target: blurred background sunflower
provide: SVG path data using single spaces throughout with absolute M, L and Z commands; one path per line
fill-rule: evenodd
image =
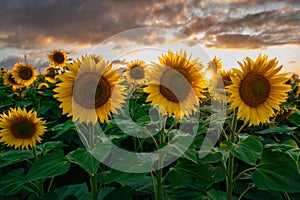
M 102 123 L 110 117 L 111 113 L 118 113 L 117 109 L 119 109 L 125 101 L 125 86 L 118 84 L 118 82 L 121 76 L 118 74 L 118 70 L 112 70 L 112 65 L 100 59 L 97 63 L 93 56 L 89 56 L 80 61 L 81 60 L 76 61 L 72 64 L 67 64 L 68 69 L 70 70 L 58 76 L 62 82 L 56 85 L 59 86 L 54 90 L 57 94 L 54 96 L 61 102 L 60 106 L 63 110 L 63 114 L 69 114 L 66 116 L 73 116 L 73 121 L 79 120 L 81 122 L 92 123 L 96 124 L 98 117 Z
M 19 62 L 18 64 L 17 62 L 12 70 L 12 74 L 14 79 L 16 83 L 26 85 L 24 86 L 29 86 L 36 80 L 37 74 L 36 70 L 35 70 L 31 64 L 22 62 Z
M 28 88 L 27 87 L 26 85 L 20 84 L 16 82 L 11 71 L 7 71 L 4 75 L 4 80 L 3 84 L 7 86 L 9 86 L 13 88 L 13 90 L 24 89 Z
M 56 83 L 57 81 L 56 75 L 58 74 L 57 72 L 57 68 L 53 65 L 49 65 L 45 70 L 45 78 L 48 82 L 52 83 Z
M 38 88 L 38 90 L 42 90 L 50 87 L 49 86 L 47 83 L 39 83 Z
M 167 54 L 163 54 L 162 57 L 159 57 L 159 64 L 155 63 L 153 67 L 149 72 L 147 78 L 149 83 L 147 85 L 144 89 L 145 92 L 149 93 L 149 96 L 147 97 L 147 101 L 151 101 L 151 105 L 158 105 L 159 111 L 163 113 L 167 112 L 170 117 L 173 113 L 178 119 L 182 119 L 184 115 L 185 116 L 190 116 L 193 111 L 197 111 L 197 106 L 199 105 L 200 99 L 206 97 L 201 93 L 205 92 L 206 85 L 201 75 L 198 71 L 196 67 L 198 59 L 191 61 L 190 59 L 191 55 L 188 59 L 186 53 L 181 51 L 175 54 L 169 50 Z
M 48 55 L 48 59 L 50 62 L 52 64 L 58 67 L 64 67 L 67 61 L 67 53 L 64 51 L 60 49 L 56 49 L 54 50 L 49 54 Z
M 8 114 L 4 114 L 0 115 L 0 141 L 11 147 L 25 149 L 23 148 L 29 149 L 29 147 L 35 147 L 37 142 L 41 142 L 42 138 L 40 137 L 45 133 L 46 129 L 44 125 L 45 122 L 40 119 L 42 118 L 37 118 L 37 113 L 32 110 L 28 112 L 24 109 L 18 108 L 17 109 L 11 108 Z
M 128 64 L 126 69 L 126 73 L 128 80 L 129 83 L 143 84 L 145 80 L 146 69 L 147 65 L 144 61 L 138 60 L 134 60 Z
M 227 86 L 227 90 L 230 94 L 228 101 L 231 102 L 230 109 L 238 108 L 237 117 L 243 119 L 247 122 L 249 119 L 249 126 L 254 125 L 258 125 L 261 123 L 267 123 L 271 117 L 275 114 L 273 109 L 280 110 L 280 104 L 287 99 L 287 92 L 291 90 L 291 86 L 284 83 L 287 81 L 286 74 L 278 74 L 282 67 L 282 66 L 276 68 L 278 62 L 275 58 L 268 61 L 268 57 L 259 55 L 255 62 L 248 56 L 244 61 L 244 63 L 238 62 L 242 70 L 233 69 L 234 74 L 236 75 L 231 77 L 232 81 L 231 85 Z

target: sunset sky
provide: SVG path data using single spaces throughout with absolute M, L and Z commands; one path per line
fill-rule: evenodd
M 49 0 L 45 1 L 29 0 L 0 0 L 0 67 L 11 69 L 16 62 L 24 61 L 24 55 L 27 54 L 27 60 L 37 68 L 43 68 L 48 66 L 47 55 L 51 50 L 60 48 L 70 52 L 69 57 L 75 57 L 86 48 L 91 49 L 104 45 L 103 41 L 121 32 L 133 29 L 147 27 L 157 27 L 163 30 L 171 29 L 185 35 L 191 42 L 181 41 L 190 47 L 198 43 L 211 59 L 215 56 L 221 58 L 225 68 L 237 67 L 237 61 L 241 61 L 247 56 L 255 59 L 260 53 L 267 54 L 270 58 L 277 57 L 280 64 L 284 64 L 284 71 L 300 74 L 300 0 L 294 0 L 279 1 L 275 0 L 175 0 L 160 1 L 152 0 L 103 0 L 99 1 L 93 0 Z M 136 48 L 145 46 L 168 45 L 170 41 L 162 36 L 148 37 L 154 33 L 145 32 L 144 34 L 131 34 L 128 41 L 134 41 Z M 123 45 L 126 41 L 117 39 L 109 44 L 121 54 L 126 50 Z

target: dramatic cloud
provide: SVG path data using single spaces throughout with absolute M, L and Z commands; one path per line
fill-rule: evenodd
M 35 0 L 20 1 L 16 0 L 1 0 L 0 5 L 0 27 L 0 40 L 1 50 L 6 48 L 27 50 L 69 45 L 91 45 L 98 44 L 113 35 L 131 29 L 152 26 L 176 30 L 194 38 L 202 44 L 208 47 L 221 48 L 253 48 L 262 48 L 274 45 L 281 45 L 285 44 L 300 45 L 299 36 L 300 3 L 296 0 L 289 0 L 285 1 L 273 0 L 269 1 L 259 0 L 248 1 L 244 0 L 171 0 L 164 1 L 130 0 L 126 1 L 120 0 L 66 0 L 62 1 L 58 0 L 39 1 Z M 166 42 L 165 37 L 149 37 L 150 33 L 144 34 L 130 35 L 129 41 L 143 44 L 162 43 Z M 116 48 L 122 47 L 116 42 Z

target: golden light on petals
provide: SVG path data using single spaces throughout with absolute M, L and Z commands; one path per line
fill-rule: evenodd
M 181 52 L 174 54 L 173 52 L 169 51 L 167 55 L 163 55 L 159 58 L 160 64 L 154 63 L 153 68 L 149 70 L 148 81 L 147 87 L 143 90 L 149 94 L 147 100 L 153 105 L 158 105 L 160 113 L 167 113 L 170 117 L 172 114 L 179 119 L 181 119 L 185 116 L 190 116 L 193 111 L 197 111 L 197 106 L 199 105 L 200 99 L 206 97 L 201 93 L 205 91 L 206 85 L 201 75 L 198 71 L 196 67 L 197 63 L 196 59 L 191 61 L 189 56 L 188 58 L 185 52 Z
M 63 114 L 67 114 L 67 116 L 72 116 L 73 121 L 79 120 L 81 122 L 90 122 L 96 124 L 98 117 L 101 123 L 109 119 L 112 113 L 118 113 L 117 109 L 120 109 L 125 101 L 125 86 L 118 83 L 121 77 L 118 73 L 118 70 L 112 70 L 112 65 L 102 59 L 97 60 L 92 56 L 86 56 L 82 61 L 78 60 L 71 64 L 67 64 L 69 71 L 67 71 L 63 74 L 59 75 L 59 78 L 62 82 L 56 85 L 59 86 L 54 90 L 57 94 L 54 96 L 61 102 L 60 106 L 63 110 Z
M 4 114 L 0 115 L 0 141 L 11 147 L 25 149 L 23 148 L 29 149 L 29 147 L 35 147 L 37 142 L 41 142 L 42 138 L 40 137 L 45 133 L 46 129 L 44 125 L 45 122 L 38 118 L 36 112 L 32 110 L 28 112 L 24 109 L 19 108 L 15 109 L 11 108 L 8 114 Z
M 241 71 L 237 69 L 233 69 L 234 76 L 231 76 L 232 84 L 227 86 L 227 90 L 230 94 L 228 101 L 231 102 L 230 109 L 238 108 L 237 117 L 250 122 L 249 125 L 258 125 L 261 123 L 265 123 L 269 122 L 271 117 L 275 115 L 274 109 L 279 110 L 281 103 L 286 101 L 287 97 L 287 92 L 291 90 L 291 86 L 284 83 L 287 81 L 286 74 L 278 74 L 282 67 L 282 66 L 276 68 L 278 62 L 275 58 L 268 61 L 268 57 L 259 55 L 255 62 L 251 58 L 247 57 L 243 63 L 238 62 L 241 67 Z

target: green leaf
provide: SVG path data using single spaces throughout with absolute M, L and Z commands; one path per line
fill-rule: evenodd
M 110 193 L 114 190 L 115 190 L 115 187 L 103 187 L 102 189 L 101 187 L 98 193 L 98 200 L 102 200 Z
M 86 149 L 78 149 L 69 153 L 66 157 L 68 159 L 72 161 L 77 164 L 85 170 L 91 175 L 92 175 L 96 174 L 98 169 L 100 165 L 100 162 Z
M 61 187 L 55 190 L 55 192 L 57 195 L 57 200 L 64 200 L 68 197 L 73 196 L 75 196 L 77 200 L 83 200 L 90 199 L 92 198 L 88 196 L 91 196 L 88 191 L 88 189 L 85 183 L 82 184 L 72 185 Z
M 274 128 L 265 129 L 261 131 L 257 131 L 256 133 L 263 134 L 284 134 L 289 135 L 293 133 L 296 128 L 297 130 L 297 127 L 290 127 L 286 125 L 282 125 L 282 126 Z
M 128 173 L 112 169 L 111 169 L 108 174 L 106 172 L 106 177 L 103 183 L 105 184 L 114 183 L 112 182 L 117 182 L 124 186 L 128 184 L 133 181 L 140 179 L 146 176 L 146 173 Z
M 33 158 L 33 154 L 31 150 L 10 150 L 6 152 L 1 152 L 0 155 L 0 168 L 3 167 L 13 164 L 23 161 L 27 159 L 29 159 Z M 40 153 L 39 151 L 38 153 Z
M 211 174 L 209 170 L 208 171 L 208 166 L 200 163 L 196 164 L 185 159 L 183 159 L 178 161 L 175 167 L 170 170 L 167 178 L 172 185 L 190 187 L 191 185 L 196 186 L 203 188 L 205 188 L 213 184 L 213 179 Z
M 263 153 L 261 161 L 258 165 L 253 175 L 253 181 L 259 189 L 272 190 L 286 192 L 300 192 L 300 177 L 299 170 L 297 164 L 293 158 L 286 153 L 278 152 L 267 151 Z
M 227 200 L 227 193 L 223 191 L 212 189 L 208 191 L 207 190 L 207 194 L 210 199 L 215 200 Z M 234 200 L 238 199 L 236 197 L 232 197 L 233 200 Z
M 23 183 L 24 177 L 24 170 L 23 168 L 19 168 L 11 171 L 1 178 L 0 183 L 1 187 L 0 188 L 0 195 L 7 196 L 14 195 L 25 189 L 25 187 L 23 187 L 24 181 Z
M 129 187 L 125 186 L 126 187 L 118 188 L 117 188 L 109 193 L 108 195 L 104 197 L 104 200 L 113 200 L 128 199 L 132 199 L 133 195 L 131 189 Z
M 48 141 L 50 142 L 46 142 L 41 144 L 37 146 L 37 149 L 41 150 L 44 155 L 53 150 L 56 149 L 62 148 L 64 145 L 64 143 L 60 141 Z
M 48 178 L 63 174 L 67 172 L 68 171 L 70 167 L 70 163 L 65 157 L 63 153 L 63 151 L 55 151 L 54 153 L 50 154 L 48 154 L 42 157 L 37 161 L 32 166 L 26 176 L 26 180 L 27 182 L 43 178 Z
M 263 146 L 259 137 L 253 136 L 249 136 L 242 140 L 237 144 L 231 143 L 224 141 L 224 142 L 229 150 L 234 156 L 247 163 L 251 165 L 256 165 L 256 162 L 259 157 L 260 159 L 263 150 Z
M 58 137 L 67 132 L 72 130 L 76 130 L 75 127 L 74 122 L 73 124 L 72 120 L 67 120 L 67 121 L 61 124 L 59 124 L 55 126 L 48 130 L 50 131 L 57 132 L 55 136 L 52 137 L 52 139 L 58 138 Z
M 177 131 L 172 131 L 173 136 L 171 140 L 168 144 L 168 148 L 166 152 L 166 154 L 170 154 L 175 156 L 178 157 L 182 156 L 183 157 L 195 163 L 197 163 L 197 157 L 195 147 L 192 143 L 194 138 L 190 134 L 182 132 L 183 131 L 175 130 Z
M 295 124 L 300 125 L 300 110 L 296 110 L 295 112 L 289 115 L 288 119 L 295 123 Z

